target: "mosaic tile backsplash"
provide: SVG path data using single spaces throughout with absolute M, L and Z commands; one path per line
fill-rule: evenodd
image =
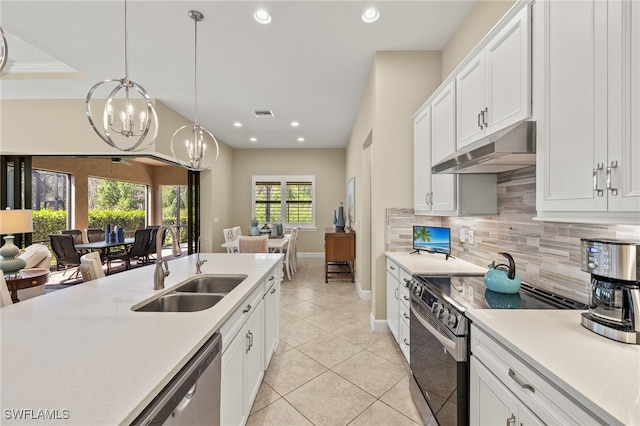
M 586 303 L 590 275 L 580 270 L 580 238 L 612 238 L 638 240 L 640 236 L 640 225 L 601 225 L 541 222 L 531 220 L 536 216 L 535 195 L 535 166 L 498 174 L 498 215 L 481 217 L 435 217 L 414 215 L 413 209 L 387 209 L 386 251 L 410 251 L 412 246 L 412 225 L 427 225 L 451 227 L 452 256 L 486 267 L 493 259 L 502 263 L 508 262 L 497 252 L 508 252 L 514 257 L 517 271 L 523 281 L 540 288 Z M 459 242 L 460 228 L 474 231 L 474 245 Z

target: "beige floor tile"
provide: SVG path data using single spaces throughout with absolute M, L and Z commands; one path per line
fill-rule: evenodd
M 280 340 L 294 347 L 298 346 L 323 335 L 327 333 L 327 331 L 301 320 L 294 322 L 285 324 L 281 324 L 280 333 Z
M 350 324 L 352 324 L 352 316 L 349 314 L 344 312 L 344 308 L 339 310 L 327 310 L 319 314 L 304 318 L 305 321 L 326 331 L 332 331 Z
M 400 350 L 397 343 L 391 334 L 387 334 L 387 337 L 379 340 L 373 344 L 367 347 L 367 350 L 385 358 L 399 365 L 402 365 L 402 359 L 404 359 L 404 356 Z
M 327 370 L 324 366 L 298 351 L 294 349 L 279 355 L 273 356 L 269 367 L 264 377 L 264 381 L 279 394 L 283 396 L 312 379 L 323 373 Z
M 326 309 L 336 310 L 343 306 L 347 307 L 351 303 L 352 298 L 346 296 L 342 296 L 333 294 L 327 294 L 320 297 L 317 297 L 309 300 L 310 303 L 324 307 Z
M 419 413 L 412 400 L 409 388 L 409 378 L 406 376 L 401 380 L 379 399 L 409 418 L 418 423 L 421 423 L 421 418 Z
M 355 355 L 332 369 L 335 372 L 359 387 L 377 398 L 381 396 L 394 386 L 406 373 L 403 367 L 368 351 L 364 350 Z
M 260 386 L 255 400 L 250 413 L 252 414 L 277 400 L 282 397 L 272 388 L 268 384 L 263 381 Z
M 372 426 L 376 425 L 385 426 L 405 426 L 403 425 L 413 426 L 418 424 L 402 414 L 380 401 L 377 401 L 369 407 L 352 422 L 348 425 L 359 426 Z
M 327 371 L 289 394 L 284 398 L 315 425 L 346 425 L 376 400 L 373 397 L 331 371 Z
M 284 353 L 292 349 L 293 349 L 293 347 L 285 342 L 281 340 L 280 340 L 273 355 L 275 356 L 276 355 Z
M 314 298 L 324 296 L 325 294 L 324 292 L 316 290 L 310 288 L 297 286 L 298 287 L 290 287 L 282 289 L 282 297 L 289 297 L 289 296 L 297 298 L 301 300 L 307 301 Z
M 331 334 L 327 334 L 297 347 L 298 350 L 328 368 L 332 368 L 342 362 L 364 349 L 351 344 L 339 337 Z
M 285 307 L 281 307 L 281 311 L 283 312 L 301 319 L 324 312 L 326 308 L 321 306 L 310 303 L 311 302 L 304 301 L 304 302 L 293 304 Z
M 366 348 L 380 340 L 386 338 L 386 333 L 374 333 L 369 325 L 352 324 L 337 329 L 331 332 L 354 344 Z
M 285 400 L 284 399 L 280 399 L 249 416 L 246 425 L 251 426 L 312 426 L 313 424 L 309 421 Z
M 280 322 L 281 326 L 284 324 L 291 323 L 302 319 L 297 316 L 292 315 L 282 310 L 280 312 Z
M 287 306 L 293 305 L 304 302 L 306 300 L 297 297 L 294 295 L 290 295 L 285 292 L 286 291 L 282 291 L 282 293 L 280 301 L 281 308 L 283 308 Z

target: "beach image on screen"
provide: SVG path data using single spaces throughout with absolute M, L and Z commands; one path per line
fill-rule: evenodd
M 450 228 L 419 226 L 414 226 L 413 231 L 413 248 L 415 249 L 446 254 L 450 254 Z

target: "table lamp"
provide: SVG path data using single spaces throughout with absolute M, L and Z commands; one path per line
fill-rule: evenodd
M 0 269 L 6 274 L 16 272 L 25 267 L 26 263 L 23 259 L 16 257 L 19 253 L 19 249 L 14 243 L 14 234 L 33 232 L 32 210 L 8 210 L 0 210 L 0 234 L 9 234 L 4 237 L 5 243 L 0 249 Z

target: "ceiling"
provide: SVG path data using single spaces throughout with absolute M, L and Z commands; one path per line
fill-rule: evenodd
M 365 83 L 376 51 L 441 50 L 470 11 L 477 0 L 379 1 L 172 1 L 128 0 L 128 23 L 129 78 L 147 89 L 150 97 L 158 99 L 188 119 L 194 119 L 194 21 L 187 16 L 188 9 L 198 9 L 206 17 L 198 25 L 198 122 L 233 148 L 341 148 L 346 147 Z M 107 78 L 124 78 L 124 1 L 24 1 L 1 0 L 0 5 L 0 24 L 7 33 L 9 60 L 0 83 L 0 96 L 4 99 L 36 99 L 47 98 L 84 99 L 92 85 Z M 381 18 L 375 23 L 365 24 L 360 17 L 368 6 L 376 6 Z M 252 17 L 261 6 L 273 16 L 270 24 L 258 24 Z M 256 118 L 254 110 L 272 110 L 274 118 Z M 295 129 L 290 124 L 293 120 L 300 123 Z M 243 127 L 233 127 L 234 122 L 241 122 Z

